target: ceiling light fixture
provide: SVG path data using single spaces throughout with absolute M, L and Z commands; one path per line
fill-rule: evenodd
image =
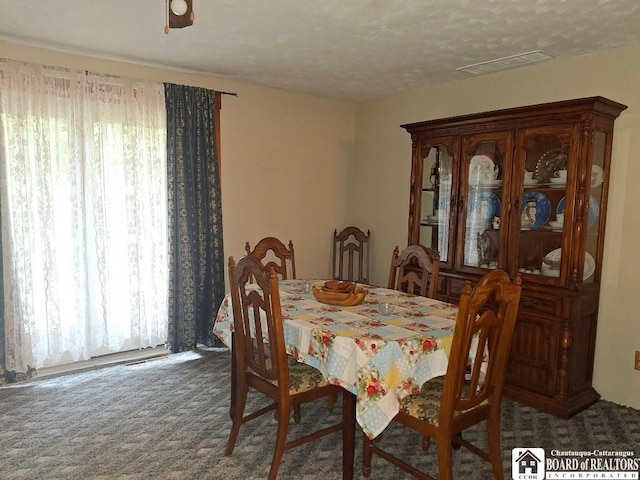
M 188 8 L 188 6 L 185 0 L 171 0 L 170 4 L 170 8 L 173 13 L 178 16 L 182 16 L 183 15 L 187 12 Z
M 193 0 L 166 0 L 166 22 L 164 30 L 165 34 L 169 34 L 170 29 L 175 28 L 182 28 L 193 25 L 195 16 L 193 10 Z

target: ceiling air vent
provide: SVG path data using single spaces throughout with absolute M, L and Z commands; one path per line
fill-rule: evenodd
M 516 55 L 491 60 L 457 68 L 456 71 L 462 71 L 473 74 L 482 74 L 495 71 L 521 67 L 530 64 L 542 62 L 556 57 L 540 50 L 538 50 Z

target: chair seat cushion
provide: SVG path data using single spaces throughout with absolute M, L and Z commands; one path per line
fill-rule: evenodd
M 328 383 L 319 370 L 303 363 L 298 362 L 294 357 L 287 355 L 288 368 L 289 372 L 289 394 L 295 394 L 303 392 L 327 385 Z M 277 385 L 277 380 L 269 379 L 265 379 L 274 385 Z
M 442 392 L 444 385 L 444 376 L 440 376 L 432 379 L 423 384 L 421 391 L 417 394 L 407 396 L 400 404 L 400 411 L 403 413 L 419 419 L 427 423 L 437 426 L 439 422 L 439 414 Z
M 319 370 L 303 363 L 296 361 L 296 359 L 288 355 L 287 355 L 289 371 L 289 394 L 295 394 L 299 393 L 327 385 L 327 381 Z
M 406 414 L 419 419 L 435 426 L 439 426 L 439 419 L 441 399 L 444 386 L 445 376 L 440 376 L 432 379 L 423 384 L 421 390 L 418 394 L 407 396 L 402 402 L 400 406 L 400 411 Z M 463 398 L 465 398 L 468 391 L 469 384 L 465 382 L 463 392 Z M 465 411 L 457 411 L 454 415 L 460 415 Z M 486 403 L 486 400 L 480 403 Z

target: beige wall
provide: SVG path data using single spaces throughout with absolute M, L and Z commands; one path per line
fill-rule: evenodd
M 222 158 L 223 212 L 225 249 L 228 255 L 240 255 L 247 240 L 253 246 L 263 236 L 276 236 L 284 242 L 294 241 L 297 273 L 298 278 L 310 277 L 325 278 L 330 274 L 330 262 L 332 230 L 346 225 L 348 198 L 349 170 L 353 156 L 355 109 L 353 104 L 291 94 L 276 90 L 238 85 L 234 87 L 239 95 L 237 99 L 224 99 L 222 114 Z
M 385 283 L 392 249 L 396 245 L 406 245 L 411 144 L 409 135 L 398 125 L 412 122 L 530 104 L 592 96 L 603 96 L 629 106 L 616 121 L 602 284 L 594 379 L 594 385 L 603 398 L 640 409 L 640 372 L 633 369 L 634 351 L 640 349 L 640 310 L 637 303 L 640 291 L 640 160 L 640 45 L 564 61 L 555 61 L 521 69 L 502 72 L 383 98 L 359 105 L 356 123 L 356 152 L 354 170 L 357 174 L 353 187 L 353 204 L 350 217 L 353 223 L 372 230 L 372 278 L 375 283 Z
M 299 277 L 329 275 L 331 230 L 353 223 L 372 231 L 372 278 L 375 283 L 386 284 L 392 247 L 406 244 L 410 161 L 410 136 L 398 126 L 404 123 L 515 106 L 596 95 L 604 96 L 630 106 L 616 122 L 605 256 L 594 383 L 603 398 L 640 409 L 640 372 L 633 370 L 633 352 L 640 349 L 640 315 L 635 304 L 640 278 L 640 250 L 636 247 L 640 233 L 640 163 L 632 152 L 640 152 L 640 47 L 632 47 L 566 61 L 556 61 L 524 69 L 498 73 L 359 104 L 322 99 L 212 78 L 141 66 L 58 53 L 0 42 L 0 56 L 42 63 L 238 92 L 238 97 L 223 97 L 222 130 L 224 238 L 226 255 L 240 256 L 245 241 L 254 242 L 269 234 L 295 243 Z

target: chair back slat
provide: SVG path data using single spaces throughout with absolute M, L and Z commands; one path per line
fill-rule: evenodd
M 369 230 L 365 233 L 357 227 L 353 226 L 348 226 L 338 233 L 337 229 L 333 231 L 332 258 L 332 278 L 341 280 L 350 281 L 367 284 L 369 281 L 369 250 L 370 232 Z

